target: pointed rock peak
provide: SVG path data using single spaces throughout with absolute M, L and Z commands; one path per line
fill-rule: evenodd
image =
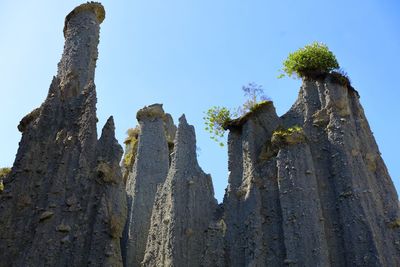
M 102 159 L 111 162 L 120 162 L 121 157 L 123 153 L 123 149 L 122 148 L 119 144 L 115 137 L 115 126 L 113 116 L 110 116 L 104 126 L 102 130 L 102 133 L 100 138 L 98 142 L 98 148 L 97 146 L 98 152 L 99 154 Z
M 75 8 L 66 16 L 64 26 L 64 36 L 66 35 L 67 27 L 68 27 L 68 23 L 73 17 L 82 12 L 87 11 L 93 12 L 95 14 L 99 24 L 102 23 L 105 17 L 105 10 L 102 4 L 98 2 L 94 2 L 92 1 L 80 5 Z
M 185 115 L 186 114 L 182 114 L 182 115 L 179 119 L 179 127 L 181 127 L 181 125 L 185 125 L 184 126 L 188 125 Z
M 175 140 L 174 156 L 172 165 L 175 165 L 175 168 L 184 170 L 186 169 L 190 169 L 194 167 L 198 167 L 196 151 L 196 142 L 195 131 L 193 126 L 187 123 L 185 115 L 182 115 L 179 119 L 179 124 Z
M 113 116 L 110 116 L 106 122 L 102 130 L 102 134 L 100 139 L 105 139 L 114 138 L 115 136 L 115 126 Z
M 158 118 L 164 118 L 165 114 L 162 106 L 164 105 L 160 104 L 154 104 L 152 105 L 146 106 L 138 111 L 136 116 L 138 121 L 149 119 L 152 120 Z

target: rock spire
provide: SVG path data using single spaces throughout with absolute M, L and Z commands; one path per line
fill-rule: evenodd
M 53 78 L 47 98 L 42 105 L 23 118 L 18 127 L 22 134 L 20 145 L 12 171 L 5 181 L 5 189 L 1 195 L 0 214 L 0 245 L 1 257 L 0 266 L 122 266 L 120 240 L 126 216 L 126 200 L 119 163 L 123 151 L 114 137 L 114 123 L 111 117 L 104 126 L 101 138 L 97 141 L 96 124 L 96 92 L 94 84 L 94 71 L 97 58 L 97 48 L 100 24 L 104 18 L 104 9 L 100 4 L 91 2 L 75 8 L 67 17 L 65 23 L 65 47 L 59 66 L 57 76 Z

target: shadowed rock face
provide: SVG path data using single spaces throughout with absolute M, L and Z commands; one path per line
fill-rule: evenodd
M 5 191 L 1 194 L 0 217 L 0 245 L 1 257 L 0 266 L 121 266 L 122 262 L 120 248 L 120 240 L 126 216 L 126 199 L 119 164 L 122 153 L 122 149 L 114 137 L 114 124 L 111 117 L 104 126 L 101 138 L 97 141 L 96 124 L 96 91 L 93 83 L 100 23 L 98 14 L 104 14 L 104 9 L 100 4 L 88 3 L 77 8 L 67 17 L 65 25 L 65 46 L 57 75 L 52 81 L 47 98 L 41 106 L 22 119 L 19 128 L 23 133 L 20 145 L 12 171 L 5 182 Z

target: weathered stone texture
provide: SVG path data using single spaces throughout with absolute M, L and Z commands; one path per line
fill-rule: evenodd
M 1 194 L 0 215 L 0 245 L 1 257 L 0 266 L 121 266 L 120 239 L 126 216 L 126 201 L 119 164 L 122 151 L 114 137 L 114 127 L 112 118 L 105 124 L 101 138 L 97 141 L 96 124 L 96 91 L 93 83 L 100 23 L 96 13 L 104 13 L 103 7 L 96 3 L 88 3 L 79 7 L 67 17 L 65 29 L 65 46 L 57 76 L 52 81 L 48 95 L 44 103 L 24 118 L 18 127 L 22 133 L 22 137 L 13 170 L 7 179 L 5 191 Z
M 124 237 L 124 255 L 126 266 L 139 266 L 143 259 L 146 245 L 153 205 L 157 190 L 157 187 L 164 183 L 168 173 L 169 165 L 169 153 L 166 134 L 164 129 L 164 120 L 165 114 L 160 104 L 154 104 L 138 111 L 137 116 L 140 127 L 140 133 L 138 139 L 138 145 L 135 162 L 132 171 L 128 170 L 129 174 L 127 180 L 126 189 L 128 196 L 128 217 Z
M 164 184 L 159 187 L 152 214 L 151 224 L 147 242 L 146 253 L 143 262 L 143 266 L 200 266 L 202 262 L 206 243 L 206 232 L 213 218 L 217 205 L 214 194 L 211 177 L 203 172 L 197 163 L 196 146 L 194 127 L 187 124 L 185 117 L 183 115 L 179 120 L 179 126 L 176 136 L 172 162 L 167 178 Z
M 399 217 L 398 197 L 392 182 L 388 174 L 358 99 L 358 93 L 350 86 L 340 84 L 329 75 L 316 79 L 304 79 L 296 104 L 283 116 L 272 118 L 265 109 L 259 117 L 271 119 L 267 124 L 255 123 L 256 115 L 252 114 L 242 121 L 240 127 L 234 123 L 230 130 L 228 143 L 230 179 L 224 202 L 224 218 L 226 226 L 225 243 L 225 263 L 229 266 L 351 266 L 398 266 L 400 259 L 399 243 L 400 235 L 398 224 L 394 223 Z M 278 142 L 270 135 L 276 126 L 286 129 L 297 125 L 303 134 L 286 136 Z M 265 131 L 261 136 L 259 128 Z M 262 144 L 253 145 L 257 141 Z

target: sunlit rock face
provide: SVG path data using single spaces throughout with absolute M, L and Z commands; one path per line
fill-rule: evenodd
M 135 159 L 134 164 L 131 170 L 127 169 L 127 180 L 126 189 L 128 196 L 128 218 L 124 235 L 124 260 L 127 266 L 139 266 L 143 259 L 145 251 L 154 201 L 156 196 L 157 188 L 163 184 L 167 176 L 169 167 L 169 152 L 166 131 L 164 125 L 164 119 L 167 115 L 160 104 L 154 104 L 138 111 L 137 117 L 140 127 L 140 132 L 138 138 L 138 143 L 135 154 Z M 171 121 L 172 126 L 174 121 Z
M 96 121 L 96 91 L 93 83 L 99 37 L 99 28 L 105 13 L 103 7 L 97 3 L 87 3 L 76 8 L 67 17 L 65 23 L 65 45 L 57 76 L 53 78 L 47 98 L 43 104 L 21 120 L 19 128 L 22 133 L 20 145 L 12 171 L 5 181 L 5 189 L 1 195 L 0 214 L 0 245 L 1 257 L 0 266 L 122 266 L 120 246 L 120 241 L 126 217 L 126 198 L 119 164 L 122 153 L 122 149 L 114 137 L 114 123 L 111 117 L 103 128 L 101 138 L 97 140 Z
M 91 2 L 77 7 L 66 17 L 64 30 L 65 42 L 64 52 L 44 103 L 23 118 L 17 128 L 23 133 L 12 171 L 2 176 L 2 189 L 0 193 L 0 266 L 247 266 L 400 266 L 400 214 L 398 197 L 361 107 L 358 93 L 347 83 L 330 74 L 304 78 L 297 100 L 289 111 L 278 117 L 272 102 L 263 102 L 242 117 L 225 125 L 228 131 L 229 178 L 224 201 L 219 206 L 215 199 L 211 176 L 203 172 L 197 161 L 195 130 L 182 115 L 177 129 L 170 114 L 165 113 L 161 104 L 154 104 L 137 111 L 138 127 L 132 131 L 126 144 L 125 156 L 121 162 L 122 149 L 115 138 L 113 117 L 108 119 L 98 140 L 96 125 L 96 94 L 94 79 L 100 25 L 106 14 L 100 3 Z
M 287 113 L 278 119 L 272 107 L 260 110 L 239 126 L 235 125 L 230 127 L 229 140 L 229 159 L 230 179 L 224 201 L 224 217 L 226 226 L 225 243 L 225 263 L 230 266 L 282 266 L 286 265 L 301 266 L 396 266 L 400 264 L 400 236 L 398 220 L 399 214 L 398 197 L 380 154 L 359 101 L 359 95 L 350 85 L 342 84 L 330 75 L 316 79 L 308 78 L 304 79 L 297 101 Z

